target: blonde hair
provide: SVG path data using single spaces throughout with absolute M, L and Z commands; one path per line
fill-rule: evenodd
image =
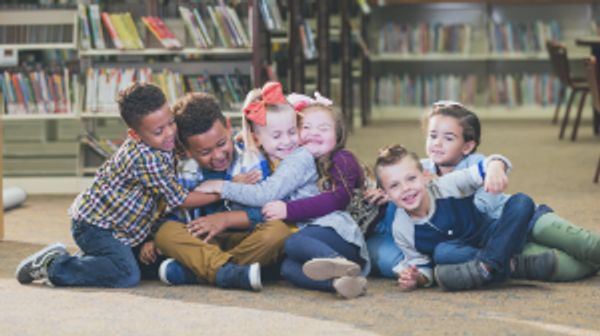
M 251 134 L 256 131 L 256 126 L 254 122 L 248 119 L 243 111 L 253 102 L 259 100 L 262 96 L 262 90 L 257 88 L 250 91 L 246 96 L 242 106 L 242 135 L 244 143 L 248 148 L 256 150 L 260 149 L 256 144 Z M 267 104 L 266 109 L 267 113 L 276 113 L 288 111 L 294 112 L 294 108 L 288 103 L 284 103 L 282 104 Z M 268 158 L 268 154 L 264 156 Z

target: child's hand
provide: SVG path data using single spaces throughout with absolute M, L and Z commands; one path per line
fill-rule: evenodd
M 271 201 L 264 205 L 262 209 L 262 213 L 266 220 L 270 221 L 273 220 L 284 220 L 287 216 L 287 206 L 285 202 L 281 201 Z
M 197 186 L 194 190 L 199 192 L 206 193 L 221 193 L 223 186 L 223 180 L 209 180 L 204 182 Z
M 262 175 L 261 171 L 257 170 L 253 170 L 247 173 L 241 173 L 237 175 L 232 177 L 232 182 L 248 184 L 254 184 L 261 180 L 262 176 Z
M 503 161 L 499 160 L 492 160 L 488 165 L 487 169 L 487 173 L 484 182 L 484 191 L 492 193 L 500 193 L 506 190 L 508 186 L 508 178 L 505 171 L 505 165 Z
M 374 189 L 366 190 L 363 194 L 363 196 L 368 203 L 370 204 L 374 204 L 379 206 L 384 204 L 388 202 L 390 200 L 389 199 L 386 193 L 381 189 L 377 188 L 378 189 Z
M 154 241 L 148 241 L 143 244 L 141 250 L 140 248 L 139 258 L 142 263 L 148 265 L 155 262 L 157 258 L 157 256 L 162 254 L 155 246 Z
M 216 213 L 195 219 L 187 224 L 187 229 L 190 234 L 196 237 L 200 238 L 204 236 L 203 242 L 207 243 L 215 236 L 227 229 L 229 224 L 228 223 L 226 213 Z
M 399 274 L 398 282 L 401 289 L 405 291 L 408 291 L 416 289 L 418 284 L 418 280 L 420 276 L 420 272 L 418 270 L 416 266 L 412 265 L 404 270 Z

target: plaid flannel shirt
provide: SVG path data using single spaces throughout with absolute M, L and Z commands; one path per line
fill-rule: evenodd
M 127 245 L 134 246 L 142 242 L 150 233 L 151 225 L 166 213 L 171 211 L 183 203 L 189 193 L 176 179 L 173 153 L 152 148 L 142 142 L 138 142 L 128 137 L 123 144 L 114 155 L 105 162 L 98 170 L 91 187 L 84 191 L 77 197 L 69 210 L 69 214 L 73 220 L 80 221 L 103 228 L 113 230 L 114 237 Z

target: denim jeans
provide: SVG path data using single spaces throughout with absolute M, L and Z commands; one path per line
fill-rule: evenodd
M 141 276 L 139 266 L 131 247 L 114 238 L 112 230 L 104 229 L 79 221 L 73 221 L 72 228 L 72 236 L 84 255 L 80 256 L 62 256 L 55 259 L 51 264 L 48 270 L 49 280 L 56 286 L 114 287 L 132 287 L 138 284 Z
M 394 267 L 404 259 L 403 251 L 398 247 L 395 242 L 391 232 L 387 233 L 374 232 L 366 241 L 373 268 L 372 273 L 389 278 L 397 278 L 396 274 L 393 270 Z
M 477 259 L 491 266 L 495 271 L 493 275 L 495 281 L 503 281 L 510 275 L 509 261 L 512 256 L 520 253 L 526 241 L 528 230 L 528 225 L 533 215 L 535 206 L 531 198 L 524 194 L 518 193 L 509 198 L 503 208 L 502 215 L 489 226 L 474 245 L 469 245 L 459 239 L 441 243 L 436 246 L 433 257 L 434 264 L 455 264 Z
M 309 278 L 303 273 L 302 268 L 304 263 L 314 258 L 323 258 L 344 257 L 361 265 L 365 263 L 360 257 L 360 251 L 359 247 L 347 242 L 343 239 L 331 228 L 313 225 L 309 225 L 287 238 L 284 248 L 286 256 L 281 265 L 281 275 L 297 287 L 333 292 L 334 290 L 331 280 L 316 281 Z

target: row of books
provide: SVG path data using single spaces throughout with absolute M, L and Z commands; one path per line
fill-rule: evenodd
M 222 4 L 215 6 L 200 5 L 192 9 L 179 5 L 179 11 L 195 47 L 200 48 L 207 48 L 218 47 L 231 48 L 250 47 L 251 43 L 246 30 L 236 11 L 233 8 Z
M 77 98 L 79 95 L 78 75 L 70 72 L 67 67 L 58 71 L 53 72 L 41 70 L 37 71 L 12 72 L 6 71 L 0 75 L 0 86 L 6 109 L 6 114 L 12 115 L 35 114 L 68 113 L 72 113 L 77 103 Z
M 516 75 L 508 74 L 506 75 L 490 75 L 488 78 L 489 103 L 511 106 L 524 105 L 538 105 L 545 106 L 555 104 L 558 98 L 560 87 L 560 83 L 558 79 L 551 75 L 541 74 L 522 74 Z
M 259 0 L 258 4 L 262 18 L 266 28 L 271 32 L 284 31 L 286 28 L 282 18 L 280 10 L 276 0 Z
M 141 68 L 137 69 L 131 68 L 89 68 L 86 74 L 85 106 L 84 110 L 88 112 L 99 113 L 118 113 L 117 99 L 119 92 L 126 88 L 135 81 L 146 82 L 151 82 L 161 87 L 166 96 L 169 103 L 173 104 L 184 92 L 183 76 L 179 73 L 165 69 L 160 72 L 155 72 L 149 68 Z
M 113 13 L 101 12 L 98 4 L 92 4 L 88 6 L 82 4 L 78 6 L 78 12 L 81 34 L 81 45 L 83 49 L 88 49 L 92 48 L 101 49 L 105 49 L 107 45 L 104 37 L 105 31 L 109 36 L 115 48 L 120 49 L 143 49 L 144 45 L 131 14 L 127 12 L 121 13 Z
M 553 20 L 548 22 L 538 20 L 534 22 L 524 23 L 511 23 L 513 22 L 498 23 L 490 22 L 489 27 L 489 51 L 501 53 L 506 52 L 541 52 L 545 50 L 545 44 L 546 40 L 560 40 L 561 34 L 560 26 L 558 22 Z
M 487 77 L 487 81 L 480 78 L 473 74 L 461 76 L 455 75 L 423 76 L 401 75 L 388 75 L 378 78 L 375 83 L 375 104 L 382 105 L 409 105 L 428 106 L 439 100 L 454 100 L 470 105 L 485 103 L 495 105 L 515 106 L 524 105 L 538 105 L 543 106 L 555 104 L 560 90 L 560 83 L 553 75 L 525 73 L 521 74 L 492 74 Z M 479 88 L 480 84 L 487 84 L 487 89 Z M 482 96 L 484 101 L 478 101 L 478 96 Z
M 378 49 L 379 53 L 412 53 L 416 54 L 431 53 L 469 53 L 471 48 L 471 26 L 467 24 L 459 24 L 447 25 L 439 23 L 433 24 L 422 22 L 413 25 L 409 24 L 394 22 L 387 22 L 380 30 L 378 41 Z
M 192 92 L 206 92 L 212 94 L 220 101 L 222 108 L 236 111 L 243 101 L 246 95 L 252 88 L 250 76 L 239 73 L 239 71 L 236 71 L 232 74 L 226 74 L 212 75 L 206 74 L 191 76 L 186 76 L 187 91 Z
M 85 111 L 95 113 L 118 113 L 118 107 L 116 102 L 119 92 L 135 81 L 156 83 L 162 89 L 171 105 L 186 92 L 206 92 L 215 96 L 220 101 L 222 108 L 232 109 L 241 104 L 246 94 L 252 87 L 249 75 L 244 75 L 235 70 L 230 74 L 208 74 L 183 76 L 182 74 L 165 69 L 159 72 L 154 71 L 149 68 L 141 68 L 137 69 L 131 68 L 89 68 L 86 74 Z
M 104 159 L 108 158 L 116 152 L 120 146 L 120 142 L 118 141 L 102 138 L 97 137 L 94 133 L 88 131 L 80 136 L 80 142 L 90 147 L 93 151 Z
M 73 43 L 73 26 L 68 24 L 64 25 L 38 25 L 25 24 L 21 25 L 0 25 L 0 44 L 25 44 L 60 43 Z

